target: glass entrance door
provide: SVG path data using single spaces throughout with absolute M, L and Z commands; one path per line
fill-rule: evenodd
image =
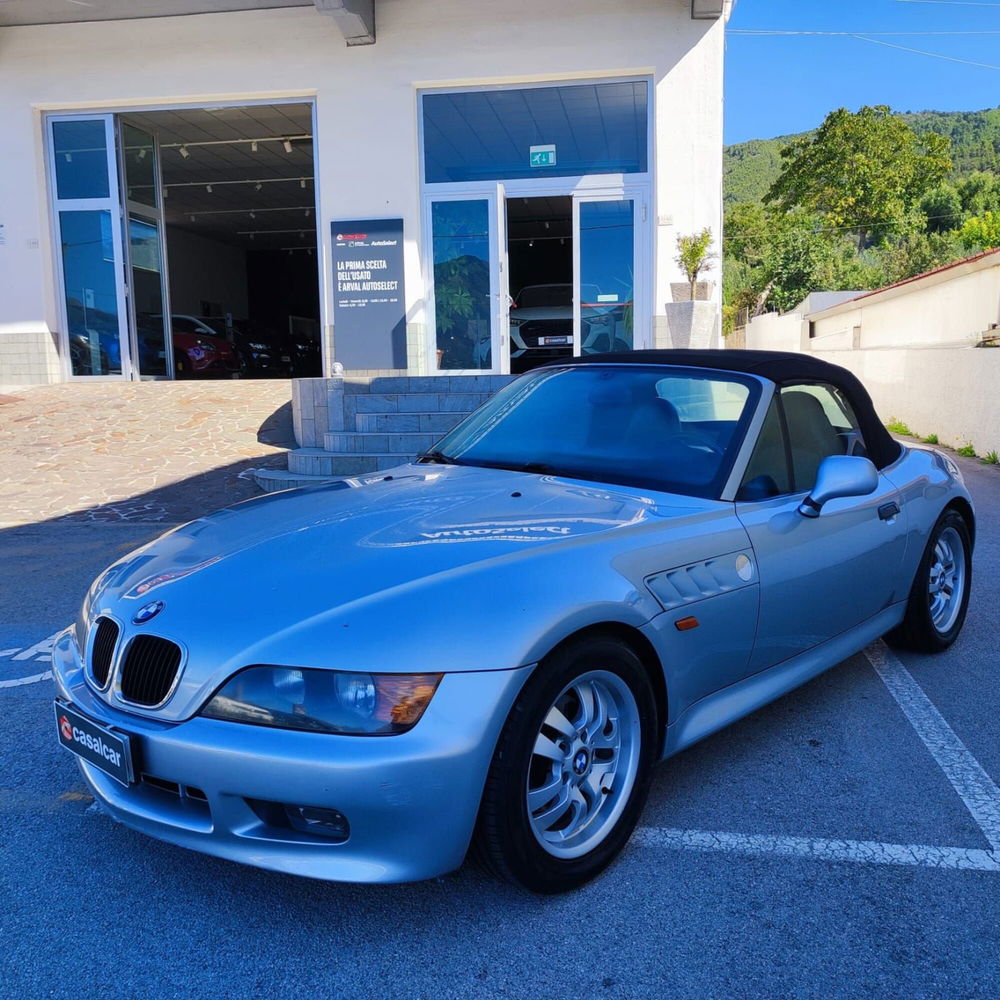
M 168 285 L 166 280 L 162 201 L 158 143 L 154 135 L 124 120 L 119 120 L 118 138 L 121 172 L 124 182 L 124 199 L 127 209 L 127 239 L 125 243 L 129 292 L 130 349 L 134 367 L 141 378 L 171 377 L 173 373 Z
M 68 374 L 77 377 L 130 378 L 124 273 L 120 265 L 123 255 L 117 171 L 115 167 L 113 118 L 109 115 L 91 116 L 62 116 L 50 120 L 50 174 L 52 178 L 55 222 L 59 248 L 58 263 L 62 295 L 65 337 L 63 353 Z
M 636 249 L 635 200 L 630 198 L 609 198 L 579 196 L 574 198 L 573 213 L 574 247 L 574 354 L 580 355 L 629 350 L 646 345 L 636 342 L 635 320 L 636 280 Z
M 60 251 L 58 258 L 63 307 L 64 355 L 67 372 L 71 377 L 125 379 L 172 376 L 159 159 L 155 137 L 111 115 L 70 115 L 51 118 L 49 147 L 54 211 Z
M 509 313 L 506 256 L 506 228 L 503 217 L 504 201 L 501 185 L 492 185 L 479 191 L 466 191 L 459 195 L 429 198 L 425 216 L 429 222 L 433 272 L 428 275 L 433 292 L 431 299 L 432 355 L 429 366 L 431 371 L 458 374 L 499 373 L 506 369 L 507 317 Z

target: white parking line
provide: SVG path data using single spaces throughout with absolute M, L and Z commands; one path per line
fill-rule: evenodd
M 31 661 L 31 665 L 52 662 L 52 650 L 54 642 L 60 633 L 56 632 L 44 639 L 26 648 L 16 647 L 0 651 L 0 659 L 11 657 L 11 662 L 20 664 L 24 661 Z M 42 673 L 0 681 L 0 689 L 12 688 L 40 682 L 51 678 L 53 673 L 49 670 Z
M 726 852 L 744 855 L 789 857 L 826 861 L 842 861 L 867 864 L 917 866 L 936 868 L 1000 872 L 1000 855 L 982 849 L 893 844 L 866 841 L 840 840 L 647 827 L 641 827 L 634 832 L 633 842 L 645 846 L 707 852 Z
M 8 680 L 0 681 L 0 689 L 17 687 L 35 683 L 52 678 L 52 671 L 46 671 L 46 672 L 34 675 Z
M 880 640 L 868 647 L 865 654 L 906 717 L 973 817 L 994 852 L 1000 852 L 1000 790 L 965 746 L 902 663 Z

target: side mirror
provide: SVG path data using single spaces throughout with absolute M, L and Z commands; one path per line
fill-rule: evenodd
M 870 460 L 861 456 L 835 455 L 824 459 L 819 467 L 814 488 L 798 508 L 802 516 L 813 518 L 818 517 L 823 506 L 831 500 L 843 497 L 865 496 L 875 491 L 878 485 L 878 472 Z

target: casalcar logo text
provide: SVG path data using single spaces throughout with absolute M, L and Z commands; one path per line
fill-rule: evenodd
M 64 739 L 78 743 L 95 752 L 116 766 L 121 766 L 121 753 L 106 744 L 98 737 L 94 737 L 71 725 L 66 716 L 62 716 L 59 721 L 60 731 Z

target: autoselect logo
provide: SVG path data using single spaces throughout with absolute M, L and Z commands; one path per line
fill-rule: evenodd
M 67 742 L 78 744 L 103 758 L 116 767 L 122 767 L 122 753 L 104 742 L 100 737 L 89 734 L 77 727 L 72 725 L 66 716 L 62 715 L 59 720 L 60 733 Z

